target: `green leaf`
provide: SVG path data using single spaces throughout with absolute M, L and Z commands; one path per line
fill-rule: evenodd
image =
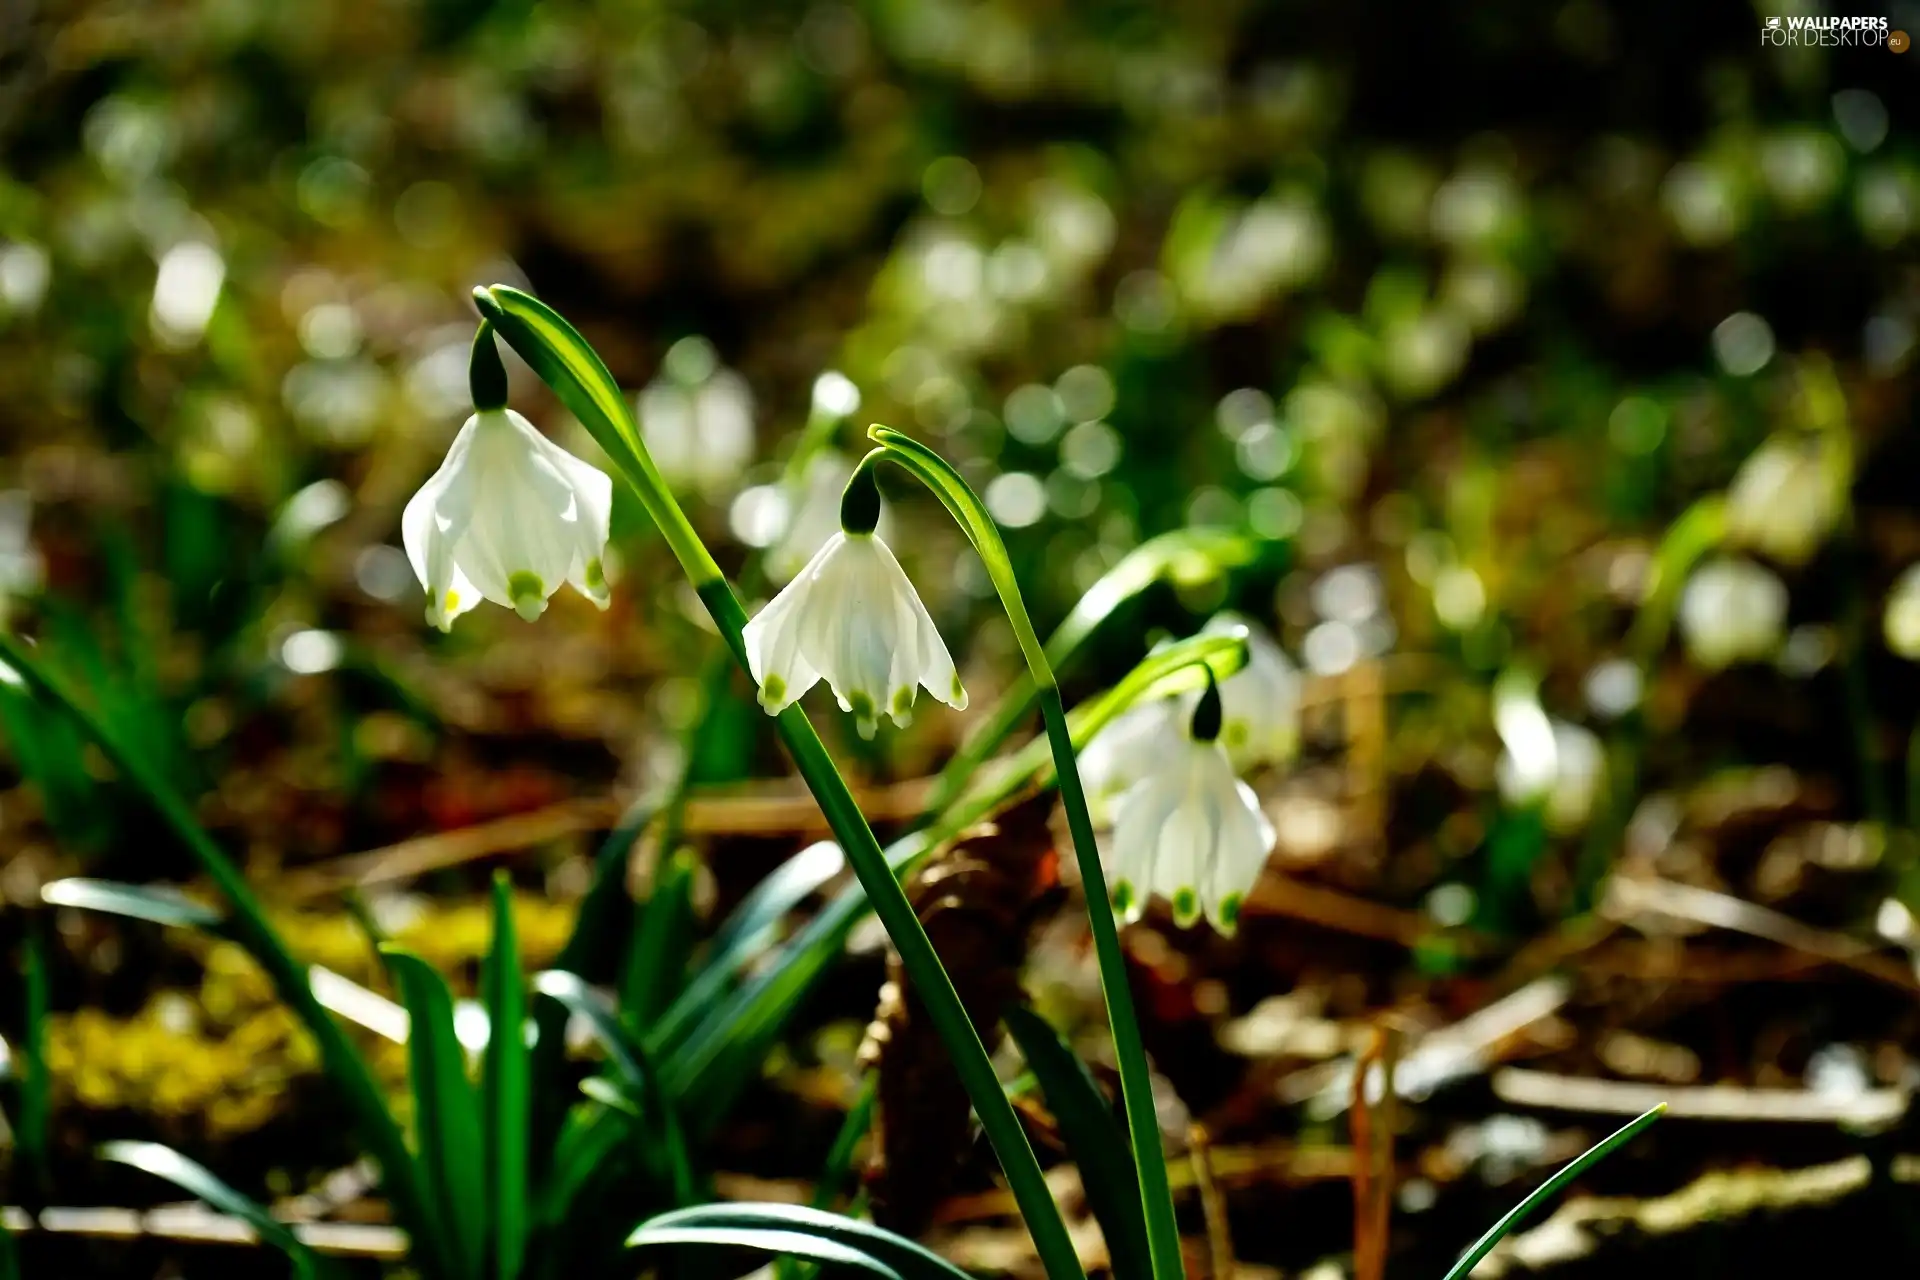
M 694 938 L 693 886 L 699 861 L 690 850 L 680 849 L 661 860 L 650 895 L 634 908 L 635 927 L 629 945 L 621 992 L 621 1011 L 630 1025 L 643 1032 L 650 1027 L 668 1002 L 683 989 Z
M 1014 1005 L 1002 1016 L 1041 1088 L 1079 1170 L 1089 1205 L 1102 1229 L 1117 1280 L 1149 1280 L 1151 1274 L 1145 1221 L 1132 1153 L 1108 1101 L 1087 1068 L 1051 1025 L 1029 1008 Z
M 535 976 L 535 989 L 561 1002 L 568 1010 L 582 1017 L 606 1052 L 625 1086 L 642 1100 L 649 1127 L 644 1131 L 650 1165 L 665 1172 L 676 1204 L 690 1204 L 698 1195 L 678 1114 L 663 1091 L 645 1047 L 618 1020 L 584 981 L 572 973 L 549 969 Z
M 15 1139 L 37 1193 L 44 1194 L 49 1188 L 50 1172 L 48 1163 L 51 1122 L 51 1081 L 46 1058 L 46 1033 L 49 1015 L 49 991 L 41 929 L 32 926 L 27 933 L 24 971 L 25 1019 L 21 1067 L 19 1128 Z
M 222 1213 L 243 1220 L 266 1242 L 290 1257 L 299 1276 L 314 1277 L 324 1274 L 323 1260 L 286 1225 L 271 1215 L 264 1207 L 230 1186 L 205 1167 L 169 1147 L 157 1143 L 124 1141 L 106 1143 L 99 1149 L 103 1159 L 126 1164 L 175 1184 Z
M 630 1244 L 645 1236 L 670 1230 L 698 1229 L 716 1231 L 744 1230 L 789 1233 L 826 1241 L 868 1256 L 906 1280 L 971 1280 L 964 1271 L 917 1243 L 873 1224 L 810 1207 L 780 1203 L 741 1202 L 711 1204 L 670 1212 L 652 1218 L 635 1231 Z
M 653 1028 L 648 1040 L 657 1054 L 680 1044 L 697 1021 L 713 1010 L 720 999 L 738 982 L 741 972 L 761 954 L 784 919 L 804 900 L 845 868 L 845 858 L 837 844 L 822 840 L 800 851 L 763 879 L 732 912 L 711 941 L 704 964 Z
M 628 1247 L 638 1250 L 695 1248 L 745 1250 L 777 1257 L 794 1257 L 829 1267 L 859 1272 L 879 1280 L 904 1280 L 901 1274 L 863 1252 L 802 1232 L 735 1228 L 665 1227 L 657 1229 L 645 1225 L 628 1238 Z
M 1443 1280 L 1464 1280 L 1501 1239 L 1587 1169 L 1647 1128 L 1665 1113 L 1666 1103 L 1661 1103 L 1628 1123 L 1575 1159 L 1525 1198 L 1476 1241 L 1449 1270 Z
M 54 881 L 43 886 L 41 894 L 45 903 L 137 919 L 165 926 L 220 931 L 224 918 L 219 911 L 166 886 L 133 884 L 95 879 L 74 877 Z
M 526 998 L 513 914 L 510 882 L 504 872 L 496 872 L 493 884 L 494 928 L 492 946 L 482 970 L 482 994 L 489 1016 L 490 1033 L 483 1063 L 483 1089 L 487 1147 L 486 1157 L 494 1273 L 499 1280 L 515 1280 L 521 1268 L 528 1228 L 529 1057 L 525 1034 Z
M 409 1014 L 409 1080 L 414 1101 L 417 1159 L 437 1211 L 437 1219 L 449 1244 L 450 1268 L 455 1276 L 477 1279 L 482 1273 L 488 1210 L 485 1149 L 479 1102 L 467 1074 L 465 1051 L 455 1033 L 452 998 L 445 982 L 424 960 L 405 950 L 389 947 L 382 950 Z
M 592 881 L 579 909 L 572 930 L 553 967 L 580 975 L 591 981 L 610 977 L 614 945 L 632 912 L 626 886 L 627 862 L 633 844 L 658 812 L 659 800 L 649 795 L 630 805 L 597 853 Z M 565 1058 L 566 1009 L 560 1002 L 537 993 L 533 1002 L 535 1037 L 531 1058 L 532 1122 L 529 1143 L 536 1174 L 543 1174 L 564 1122 L 568 1098 L 560 1082 Z
M 877 1071 L 869 1070 L 864 1073 L 856 1096 L 830 1149 L 815 1187 L 813 1207 L 829 1211 L 851 1173 L 854 1155 L 861 1137 L 869 1130 L 878 1092 L 879 1077 Z
M 241 872 L 194 817 L 192 811 L 163 774 L 80 699 L 65 679 L 45 669 L 21 642 L 0 631 L 0 664 L 23 680 L 38 697 L 61 709 L 74 725 L 102 748 L 129 786 L 141 794 L 218 889 L 232 911 L 224 932 L 241 944 L 269 976 L 280 999 L 292 1009 L 315 1038 L 326 1073 L 338 1087 L 355 1118 L 362 1138 L 381 1167 L 383 1186 L 420 1251 L 436 1261 L 445 1255 L 423 1188 L 404 1140 L 366 1063 L 312 993 L 307 968 L 295 960 L 273 928 Z

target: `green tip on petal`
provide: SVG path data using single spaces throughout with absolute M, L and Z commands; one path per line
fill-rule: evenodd
M 848 710 L 858 719 L 871 724 L 877 719 L 877 710 L 873 699 L 869 694 L 857 691 L 850 694 L 847 700 Z M 863 737 L 872 737 L 870 733 L 863 733 Z
M 609 591 L 602 562 L 598 557 L 588 560 L 584 570 L 584 581 L 589 592 L 597 597 L 605 597 Z
M 1177 890 L 1172 899 L 1174 921 L 1181 928 L 1189 927 L 1199 919 L 1200 907 L 1196 891 L 1190 887 L 1184 887 Z
M 1216 926 L 1222 934 L 1230 936 L 1236 931 L 1242 904 L 1242 895 L 1234 893 L 1225 896 L 1219 904 L 1217 909 Z
M 530 571 L 522 570 L 509 575 L 507 584 L 509 597 L 517 613 L 526 621 L 535 621 L 546 609 L 546 592 L 541 578 Z
M 1115 909 L 1122 917 L 1131 918 L 1137 905 L 1135 891 L 1130 881 L 1120 880 L 1115 882 L 1112 892 L 1112 901 Z
M 874 717 L 856 717 L 856 729 L 863 741 L 870 741 L 874 739 L 877 733 L 878 721 Z
M 765 709 L 772 713 L 783 705 L 787 689 L 785 682 L 779 675 L 769 675 L 762 684 L 760 690 L 760 702 Z
M 968 698 L 957 672 L 952 679 L 950 694 L 950 702 L 958 709 L 964 710 L 967 706 Z
M 889 709 L 891 714 L 897 719 L 908 714 L 911 710 L 914 700 L 914 690 L 910 687 L 904 687 L 896 690 L 890 698 Z

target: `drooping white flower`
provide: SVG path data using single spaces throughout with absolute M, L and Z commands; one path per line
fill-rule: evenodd
M 442 630 L 483 599 L 514 609 L 526 620 L 539 618 L 552 594 L 566 581 L 604 609 L 609 599 L 602 561 L 609 531 L 611 479 L 547 439 L 526 418 L 509 409 L 493 407 L 473 414 L 456 436 L 441 467 L 409 502 L 402 517 L 403 539 L 411 565 L 427 593 L 426 619 Z
M 1845 474 L 1832 455 L 1830 446 L 1817 438 L 1799 439 L 1776 437 L 1765 442 L 1746 459 L 1732 481 L 1727 494 L 1727 534 L 1732 545 L 1750 547 L 1782 563 L 1795 566 L 1806 563 L 1829 534 L 1845 509 Z
M 1688 580 L 1680 601 L 1678 619 L 1682 638 L 1693 661 L 1713 671 L 1739 662 L 1770 659 L 1779 646 L 1788 604 L 1787 588 L 1777 575 L 1751 560 L 1721 557 L 1698 568 Z
M 1496 777 L 1503 799 L 1514 805 L 1539 805 L 1550 829 L 1566 834 L 1585 825 L 1598 799 L 1605 775 L 1604 745 L 1592 732 L 1574 723 L 1549 717 L 1539 704 L 1536 686 L 1527 680 L 1508 677 L 1496 685 L 1494 703 L 1495 725 L 1505 747 L 1496 765 Z
M 1085 749 L 1077 753 L 1077 762 L 1092 821 L 1103 826 L 1111 815 L 1112 803 L 1155 767 L 1163 757 L 1169 743 L 1177 741 L 1184 732 L 1182 709 L 1177 699 L 1161 698 L 1133 705 L 1096 733 Z
M 776 715 L 824 677 L 843 710 L 854 713 L 862 736 L 871 736 L 883 711 L 901 725 L 907 724 L 918 686 L 956 709 L 965 709 L 968 700 L 948 651 L 916 591 L 887 545 L 875 533 L 843 531 L 833 534 L 794 579 L 746 626 L 743 638 L 762 707 Z
M 1271 635 L 1241 615 L 1227 611 L 1214 615 L 1203 629 L 1203 634 L 1219 634 L 1241 629 L 1246 630 L 1247 664 L 1218 685 L 1224 714 L 1220 740 L 1239 771 L 1289 761 L 1297 750 L 1302 683 L 1300 674 Z M 1201 695 L 1190 695 L 1189 706 Z
M 1274 848 L 1275 830 L 1262 811 L 1251 788 L 1239 780 L 1220 740 L 1221 698 L 1210 685 L 1190 720 L 1190 733 L 1178 731 L 1163 741 L 1154 767 L 1127 791 L 1116 807 L 1112 851 L 1114 903 L 1125 920 L 1137 919 L 1150 896 L 1168 898 L 1176 925 L 1188 927 L 1204 916 L 1222 933 L 1231 934 L 1237 926 L 1240 907 Z

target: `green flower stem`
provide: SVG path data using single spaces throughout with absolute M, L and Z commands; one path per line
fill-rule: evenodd
M 146 758 L 128 746 L 80 699 L 63 678 L 46 669 L 13 637 L 0 631 L 0 666 L 12 670 L 38 694 L 54 702 L 100 747 L 120 773 L 149 802 L 167 828 L 185 846 L 233 909 L 225 929 L 266 971 L 280 999 L 295 1011 L 317 1042 L 326 1073 L 344 1092 L 366 1143 L 380 1166 L 382 1185 L 421 1251 L 433 1260 L 429 1274 L 451 1274 L 441 1227 L 419 1182 L 420 1173 L 370 1071 L 337 1024 L 314 997 L 306 968 L 286 950 L 240 871 L 199 824 L 184 801 Z
M 1080 1280 L 1085 1275 L 1025 1133 L 1006 1098 L 981 1041 L 934 950 L 851 793 L 805 714 L 794 705 L 775 719 L 782 739 L 846 854 L 940 1034 L 999 1159 L 1047 1273 L 1055 1280 Z M 500 333 L 547 382 L 600 443 L 651 514 L 741 668 L 749 667 L 744 643 L 745 611 L 651 461 L 624 398 L 600 359 L 570 325 L 544 304 L 513 289 L 476 290 L 476 303 Z
M 862 461 L 865 468 L 882 456 L 909 471 L 939 497 L 967 533 L 993 581 L 1027 661 L 1038 697 L 1080 873 L 1121 1077 L 1123 1101 L 1137 1170 L 1153 1271 L 1156 1280 L 1176 1280 L 1185 1273 L 1147 1063 L 1118 934 L 1065 711 L 1050 664 L 1030 620 L 997 526 L 963 478 L 940 455 L 898 432 L 875 425 L 869 434 L 881 448 Z

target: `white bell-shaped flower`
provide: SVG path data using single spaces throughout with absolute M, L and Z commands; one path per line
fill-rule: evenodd
M 1839 520 L 1846 504 L 1845 475 L 1833 456 L 1832 447 L 1817 437 L 1798 439 L 1781 436 L 1766 441 L 1746 459 L 1732 481 L 1727 494 L 1727 534 L 1732 545 L 1750 547 L 1783 564 L 1797 566 L 1808 561 Z
M 1163 760 L 1168 743 L 1177 741 L 1184 731 L 1184 715 L 1178 699 L 1162 698 L 1133 705 L 1101 729 L 1076 758 L 1092 821 L 1106 825 L 1115 801 Z
M 1242 904 L 1274 848 L 1275 832 L 1248 786 L 1238 780 L 1226 751 L 1218 739 L 1221 718 L 1219 694 L 1209 689 L 1192 718 L 1192 732 L 1163 741 L 1155 767 L 1128 790 L 1116 807 L 1112 848 L 1112 895 L 1123 920 L 1137 919 L 1152 895 L 1169 900 L 1176 925 L 1187 928 L 1204 916 L 1223 934 L 1234 933 Z
M 663 376 L 650 383 L 638 396 L 637 415 L 648 450 L 663 475 L 672 483 L 692 485 L 710 497 L 722 496 L 737 486 L 755 451 L 755 406 L 751 390 L 742 375 L 721 365 L 712 346 L 705 338 L 688 337 L 672 345 L 662 362 Z
M 1224 714 L 1220 739 L 1238 771 L 1289 761 L 1298 749 L 1302 682 L 1299 672 L 1270 634 L 1241 615 L 1226 611 L 1213 616 L 1202 630 L 1204 635 L 1246 630 L 1247 664 L 1218 685 Z M 1194 706 L 1198 693 L 1189 696 L 1188 706 Z
M 832 535 L 794 579 L 746 626 L 743 638 L 762 707 L 776 715 L 824 677 L 843 710 L 855 714 L 861 735 L 870 738 L 883 711 L 901 725 L 908 723 L 918 686 L 956 709 L 965 709 L 968 699 L 947 649 L 921 600 L 890 549 L 870 528 L 863 532 L 843 530 Z
M 1743 661 L 1761 661 L 1771 658 L 1779 647 L 1788 606 L 1788 589 L 1778 576 L 1751 560 L 1721 557 L 1702 566 L 1687 580 L 1679 606 L 1678 620 L 1683 641 L 1693 661 L 1712 671 Z
M 604 609 L 609 597 L 602 561 L 609 532 L 611 481 L 606 475 L 547 439 L 526 418 L 504 407 L 483 409 L 470 417 L 455 438 L 441 467 L 408 503 L 402 518 L 403 541 L 410 561 L 427 594 L 426 619 L 442 630 L 483 599 L 511 608 L 530 621 L 540 616 L 558 586 L 567 581 Z

